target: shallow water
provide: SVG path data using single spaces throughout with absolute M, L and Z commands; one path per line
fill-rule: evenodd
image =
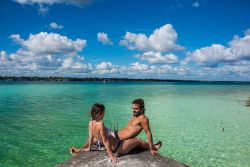
M 161 140 L 163 145 L 159 152 L 160 154 L 174 159 L 186 164 L 193 166 L 250 166 L 250 108 L 245 106 L 245 101 L 250 95 L 250 84 L 215 84 L 193 83 L 114 83 L 76 82 L 0 82 L 0 161 L 1 166 L 54 166 L 72 157 L 68 152 L 68 147 L 74 145 L 80 147 L 85 141 L 87 137 L 87 123 L 89 120 L 89 111 L 92 104 L 96 102 L 105 104 L 106 109 L 105 124 L 110 127 L 124 127 L 132 115 L 131 108 L 131 101 L 139 97 L 145 99 L 146 109 L 146 114 L 150 120 L 151 128 L 155 142 Z M 144 132 L 139 136 L 146 139 Z

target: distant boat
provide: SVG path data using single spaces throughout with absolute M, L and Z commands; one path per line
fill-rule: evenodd
M 104 78 L 103 83 L 106 83 L 106 80 Z

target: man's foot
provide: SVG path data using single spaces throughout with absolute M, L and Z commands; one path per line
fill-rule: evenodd
M 69 147 L 70 154 L 75 155 L 81 152 L 81 149 L 77 149 L 76 147 Z
M 163 142 L 159 141 L 157 143 L 153 145 L 156 150 L 160 149 L 161 145 L 162 147 L 162 143 Z

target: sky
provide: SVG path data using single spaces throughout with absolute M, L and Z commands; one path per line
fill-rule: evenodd
M 0 0 L 0 76 L 49 76 L 72 77 L 104 77 L 154 79 L 206 80 L 227 81 L 250 81 L 250 0 L 244 0 L 116 0 Z

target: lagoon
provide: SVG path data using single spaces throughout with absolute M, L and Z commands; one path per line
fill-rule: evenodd
M 0 162 L 1 166 L 54 166 L 70 158 L 71 156 L 68 151 L 68 147 L 74 145 L 79 147 L 86 141 L 88 134 L 87 124 L 90 118 L 89 112 L 92 104 L 96 102 L 103 103 L 106 108 L 105 124 L 112 128 L 116 127 L 120 128 L 125 126 L 132 115 L 131 106 L 131 101 L 139 97 L 145 99 L 146 110 L 146 114 L 150 120 L 151 129 L 153 134 L 154 141 L 162 140 L 163 145 L 159 153 L 162 155 L 192 166 L 250 166 L 250 162 L 249 158 L 250 154 L 250 108 L 246 106 L 246 100 L 250 97 L 250 84 L 232 83 L 178 83 L 130 82 L 47 82 L 43 81 L 37 82 L 32 81 L 28 82 L 1 81 L 0 84 Z M 146 140 L 146 135 L 142 132 L 140 136 Z

